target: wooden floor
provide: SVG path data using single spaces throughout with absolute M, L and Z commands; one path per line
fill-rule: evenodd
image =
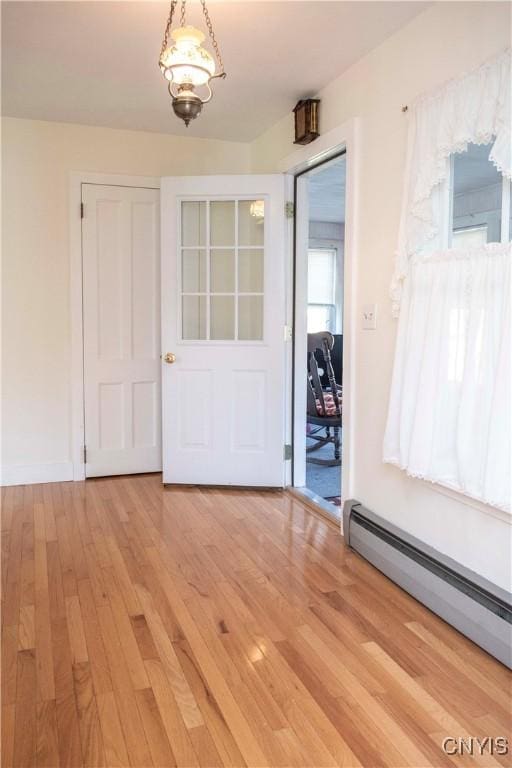
M 448 757 L 440 746 L 445 736 L 505 736 L 510 729 L 510 677 L 505 668 L 410 598 L 345 546 L 337 531 L 285 493 L 162 488 L 158 475 L 4 489 L 2 536 L 3 654 L 2 706 L 3 766 L 261 766 L 401 766 L 508 765 L 506 756 Z

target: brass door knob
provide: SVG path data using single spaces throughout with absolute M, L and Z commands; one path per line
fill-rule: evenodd
M 176 355 L 173 353 L 168 352 L 164 355 L 161 356 L 161 359 L 165 362 L 169 364 L 173 364 L 176 360 Z

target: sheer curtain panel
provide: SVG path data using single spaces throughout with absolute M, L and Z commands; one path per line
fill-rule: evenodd
M 510 82 L 510 51 L 506 51 L 473 72 L 440 88 L 438 92 L 419 99 L 411 109 L 404 197 L 398 250 L 391 290 L 395 313 L 399 311 L 399 324 L 383 455 L 384 461 L 397 465 L 411 475 L 443 485 L 498 508 L 510 511 L 511 439 L 511 354 L 510 317 L 511 284 L 510 209 L 511 150 Z M 501 242 L 482 242 L 475 246 L 474 227 L 466 224 L 475 220 L 470 205 L 483 198 L 481 189 L 470 189 L 470 173 L 461 174 L 454 189 L 454 154 L 467 152 L 469 145 L 489 145 L 488 162 L 499 171 Z M 471 213 L 455 221 L 454 207 Z

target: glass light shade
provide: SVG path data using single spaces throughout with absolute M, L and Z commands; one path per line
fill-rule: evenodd
M 191 26 L 184 26 L 171 31 L 171 36 L 176 43 L 164 51 L 161 60 L 161 68 L 166 79 L 180 85 L 188 84 L 189 85 L 198 86 L 206 84 L 215 73 L 215 63 L 213 58 L 201 45 L 205 38 L 202 32 Z
M 264 200 L 257 200 L 250 203 L 250 215 L 258 219 L 264 219 Z

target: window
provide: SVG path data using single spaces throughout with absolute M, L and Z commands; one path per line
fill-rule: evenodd
M 488 243 L 506 242 L 510 240 L 510 182 L 505 179 L 489 159 L 489 154 L 494 142 L 485 145 L 469 144 L 467 151 L 452 155 L 450 164 L 451 186 L 450 204 L 451 218 L 448 244 L 455 248 L 475 247 Z
M 335 333 L 336 315 L 335 297 L 336 281 L 336 249 L 321 248 L 308 250 L 308 289 L 307 328 L 309 334 L 325 330 Z
M 488 228 L 486 224 L 485 226 L 469 227 L 462 227 L 458 229 L 454 229 L 452 235 L 452 246 L 459 249 L 460 248 L 480 246 L 486 244 L 488 241 Z

